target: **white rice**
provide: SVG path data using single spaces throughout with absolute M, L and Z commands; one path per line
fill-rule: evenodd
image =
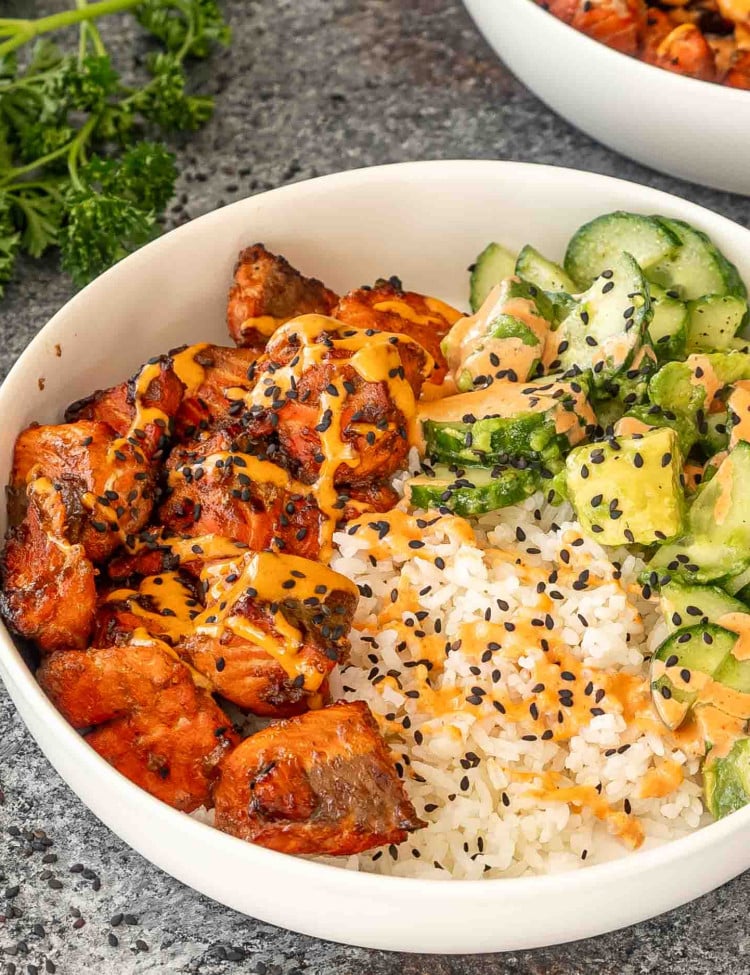
M 631 675 L 648 713 L 647 655 L 664 635 L 656 603 L 645 601 L 635 580 L 643 564 L 627 552 L 609 553 L 581 533 L 569 507 L 548 507 L 541 495 L 475 522 L 476 542 L 468 541 L 454 518 L 420 513 L 421 548 L 409 549 L 394 531 L 380 541 L 374 531 L 338 532 L 333 568 L 356 582 L 363 593 L 354 622 L 351 662 L 333 678 L 333 697 L 366 701 L 377 717 L 416 811 L 429 825 L 398 846 L 332 862 L 353 869 L 431 879 L 508 877 L 573 869 L 626 854 L 634 845 L 616 834 L 624 825 L 642 832 L 644 849 L 698 828 L 703 813 L 696 755 L 688 756 L 652 714 L 626 721 L 618 695 L 595 691 L 615 675 Z M 573 690 L 580 724 L 566 741 L 550 699 L 536 721 L 530 709 L 539 700 L 539 668 L 559 674 L 549 662 L 564 644 L 578 673 L 574 682 L 554 684 L 554 692 Z M 680 766 L 685 778 L 663 798 L 640 798 L 644 775 L 668 762 Z M 550 790 L 593 785 L 613 815 L 598 819 L 589 805 L 550 798 Z M 514 721 L 498 710 L 493 699 L 517 705 Z M 543 730 L 557 728 L 553 740 L 541 740 Z M 431 668 L 416 663 L 429 657 Z

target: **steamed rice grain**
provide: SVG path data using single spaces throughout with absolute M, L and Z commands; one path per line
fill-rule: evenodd
M 358 583 L 362 594 L 353 628 L 351 660 L 332 680 L 334 697 L 366 701 L 377 718 L 417 813 L 429 823 L 400 846 L 348 858 L 341 866 L 409 877 L 472 879 L 516 876 L 573 869 L 626 854 L 641 838 L 643 849 L 695 830 L 703 815 L 697 756 L 687 754 L 648 710 L 647 660 L 663 633 L 654 602 L 645 601 L 636 580 L 643 563 L 626 551 L 610 553 L 583 535 L 569 508 L 548 506 L 541 495 L 474 522 L 474 542 L 465 521 L 433 512 L 403 515 L 415 529 L 406 539 L 397 522 L 383 539 L 364 520 L 334 536 L 338 550 L 331 567 Z M 676 784 L 663 795 L 640 796 L 643 781 L 667 770 Z M 555 678 L 540 690 L 540 671 Z M 635 714 L 627 714 L 631 699 L 640 702 Z M 560 656 L 559 675 L 551 659 Z

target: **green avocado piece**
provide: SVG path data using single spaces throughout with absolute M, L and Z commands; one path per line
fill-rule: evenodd
M 574 449 L 567 458 L 566 465 L 569 496 L 584 530 L 601 543 L 608 545 L 633 544 L 650 544 L 679 536 L 684 526 L 685 501 L 680 479 L 682 460 L 676 433 L 668 427 L 600 443 L 588 444 Z

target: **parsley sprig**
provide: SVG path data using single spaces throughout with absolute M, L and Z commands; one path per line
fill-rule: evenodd
M 228 45 L 230 33 L 215 0 L 76 0 L 73 8 L 34 19 L 0 18 L 0 297 L 21 251 L 36 259 L 51 247 L 59 247 L 62 267 L 79 287 L 159 233 L 159 219 L 172 196 L 177 175 L 174 156 L 158 138 L 166 133 L 196 130 L 212 116 L 213 98 L 190 91 L 184 64 L 191 59 L 207 57 L 215 45 Z M 124 84 L 97 26 L 104 17 L 123 12 L 131 12 L 156 43 L 146 59 L 146 77 L 136 86 Z M 48 35 L 78 24 L 78 43 L 75 52 L 64 51 Z

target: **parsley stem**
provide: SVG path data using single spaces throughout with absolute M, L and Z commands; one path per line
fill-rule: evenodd
M 71 170 L 71 178 L 77 186 L 77 164 L 80 151 L 88 140 L 93 129 L 99 120 L 97 116 L 91 116 L 78 132 L 74 139 L 44 156 L 37 159 L 30 163 L 12 170 L 0 181 L 0 189 L 17 179 L 17 177 L 41 168 L 50 162 L 63 156 L 67 156 Z
M 60 12 L 35 19 L 7 18 L 0 20 L 0 34 L 12 35 L 0 45 L 0 57 L 4 56 L 39 36 L 72 25 L 95 20 L 100 17 L 134 8 L 141 4 L 143 0 L 99 0 L 93 4 Z
M 88 43 L 89 39 L 93 45 L 96 55 L 101 57 L 106 55 L 106 50 L 97 27 L 90 21 L 83 21 L 80 26 L 79 49 L 79 63 L 81 63 L 85 57 L 87 52 Z M 86 9 L 88 5 L 87 0 L 76 0 L 76 8 L 80 10 Z

